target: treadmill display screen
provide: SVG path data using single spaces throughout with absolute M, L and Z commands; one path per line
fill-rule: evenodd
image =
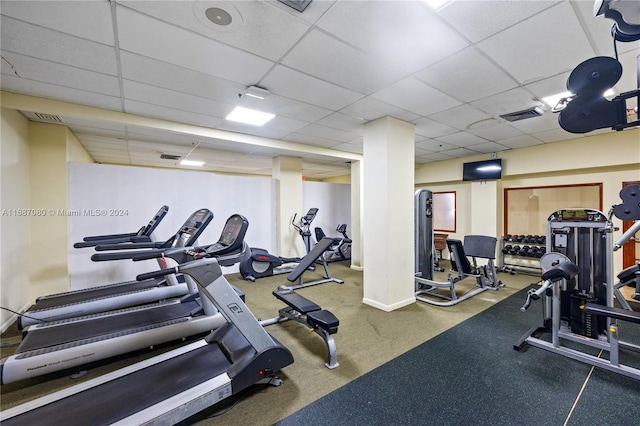
M 241 218 L 234 216 L 227 221 L 221 235 L 220 242 L 226 245 L 230 245 L 235 242 L 238 237 L 239 233 L 242 228 L 243 222 Z

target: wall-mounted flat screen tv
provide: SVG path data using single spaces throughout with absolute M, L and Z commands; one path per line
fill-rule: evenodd
M 488 160 L 475 162 L 463 163 L 463 181 L 477 181 L 496 180 L 501 179 L 502 171 L 502 159 L 492 159 Z

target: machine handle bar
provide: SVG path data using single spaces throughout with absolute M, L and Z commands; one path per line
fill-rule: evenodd
M 167 268 L 137 275 L 136 280 L 139 281 L 143 281 L 148 279 L 155 278 L 178 273 L 180 267 L 176 266 L 175 267 Z
M 527 293 L 527 298 L 524 304 L 520 309 L 524 313 L 529 307 L 533 299 L 534 300 L 539 300 L 542 295 L 551 285 L 551 280 L 546 280 L 542 286 L 537 289 L 529 289 Z

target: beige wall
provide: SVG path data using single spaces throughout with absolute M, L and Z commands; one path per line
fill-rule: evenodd
M 68 162 L 93 162 L 92 158 L 65 125 L 30 122 L 20 113 L 3 107 L 1 112 L 2 124 L 2 183 L 1 206 L 3 212 L 1 226 L 2 245 L 0 251 L 2 281 L 0 297 L 2 306 L 18 311 L 28 307 L 37 296 L 70 290 L 67 268 L 69 247 L 68 234 L 68 218 L 64 213 L 68 208 Z M 14 318 L 9 313 L 1 311 L 0 324 L 4 330 Z M 12 214 L 19 211 L 21 215 Z
M 30 251 L 30 216 L 23 211 L 30 207 L 29 192 L 29 121 L 17 111 L 1 108 L 1 134 L 0 155 L 1 163 L 0 180 L 1 184 L 0 205 L 2 212 L 0 219 L 0 286 L 0 305 L 16 311 L 20 311 L 29 305 L 29 269 L 30 259 L 35 258 Z M 16 317 L 3 309 L 0 313 L 0 324 L 3 332 Z
M 603 183 L 603 208 L 605 215 L 611 206 L 620 202 L 619 193 L 623 181 L 640 180 L 640 130 L 633 129 L 625 131 L 584 137 L 562 142 L 506 151 L 498 153 L 498 157 L 503 159 L 503 179 L 496 183 L 495 196 L 488 196 L 488 200 L 492 205 L 484 209 L 473 192 L 481 184 L 461 181 L 463 162 L 488 159 L 488 155 L 422 165 L 416 171 L 416 188 L 426 188 L 435 192 L 456 191 L 456 233 L 451 237 L 460 239 L 474 231 L 473 223 L 479 219 L 497 224 L 497 237 L 502 236 L 504 227 L 503 202 L 504 188 L 591 183 Z M 616 273 L 622 269 L 621 250 L 614 254 L 614 269 Z M 497 204 L 496 217 L 487 217 L 487 212 L 491 212 L 493 203 Z M 614 240 L 621 236 L 621 231 L 616 231 L 613 236 Z M 614 225 L 621 227 L 620 221 L 616 220 Z

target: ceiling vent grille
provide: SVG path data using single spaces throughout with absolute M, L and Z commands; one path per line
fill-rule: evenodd
M 500 117 L 508 121 L 512 122 L 521 120 L 531 118 L 542 116 L 545 112 L 541 108 L 536 106 L 532 108 L 502 115 Z
M 172 160 L 178 160 L 182 157 L 179 155 L 161 154 L 160 157 L 161 159 Z
M 63 119 L 56 115 L 39 113 L 35 112 L 34 111 L 33 115 L 37 120 L 47 122 L 60 123 L 64 123 Z

